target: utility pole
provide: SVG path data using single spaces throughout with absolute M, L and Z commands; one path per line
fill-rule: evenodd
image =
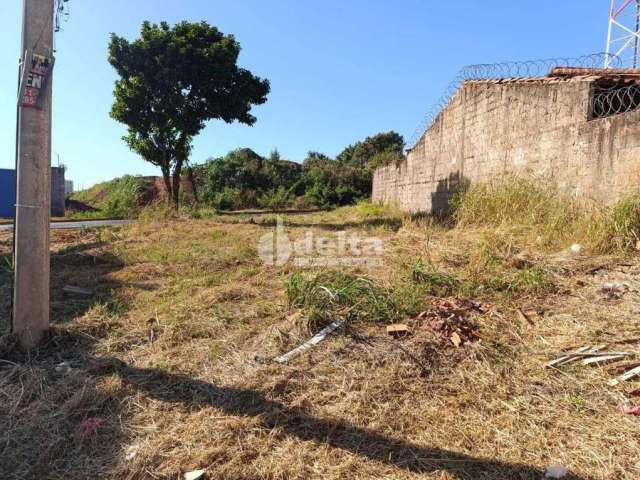
M 23 348 L 30 349 L 38 343 L 49 328 L 50 278 L 49 231 L 50 211 L 51 125 L 53 52 L 54 0 L 23 0 L 23 14 L 20 82 L 18 100 L 17 179 L 14 258 L 15 266 L 13 317 L 12 326 Z

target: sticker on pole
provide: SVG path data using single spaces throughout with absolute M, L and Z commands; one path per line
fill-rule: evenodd
M 46 87 L 46 83 L 52 67 L 52 59 L 48 57 L 36 54 L 32 54 L 28 72 L 25 72 L 24 85 L 20 100 L 20 106 L 27 107 L 41 108 L 42 100 L 44 96 L 44 91 Z

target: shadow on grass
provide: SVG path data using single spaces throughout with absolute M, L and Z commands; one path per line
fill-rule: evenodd
M 106 248 L 107 244 L 99 241 L 91 241 L 74 244 L 52 253 L 50 262 L 51 268 L 51 320 L 52 324 L 68 322 L 82 315 L 97 302 L 113 305 L 117 304 L 117 308 L 123 309 L 123 305 L 115 299 L 115 294 L 123 286 L 118 282 L 109 278 L 109 274 L 120 269 L 125 265 L 117 256 Z M 13 273 L 12 254 L 5 252 L 0 255 L 0 335 L 9 332 L 11 314 Z M 73 286 L 91 290 L 92 294 L 87 296 L 67 294 L 63 291 L 65 286 Z
M 475 457 L 434 447 L 424 447 L 382 435 L 372 430 L 352 425 L 338 420 L 318 418 L 297 407 L 293 407 L 268 399 L 262 392 L 231 387 L 220 386 L 183 375 L 170 373 L 157 369 L 134 368 L 116 359 L 103 359 L 94 364 L 93 370 L 102 373 L 117 373 L 125 384 L 152 398 L 168 403 L 180 404 L 189 408 L 213 407 L 235 416 L 261 417 L 264 429 L 282 429 L 284 433 L 306 441 L 312 441 L 323 444 L 415 473 L 426 474 L 444 470 L 462 480 L 485 478 L 494 480 L 503 479 L 538 480 L 544 477 L 544 471 L 533 466 Z M 583 477 L 572 476 L 565 479 L 587 480 Z
M 1 478 L 73 479 L 119 477 L 113 472 L 123 454 L 122 450 L 127 443 L 121 420 L 127 416 L 122 404 L 125 393 L 104 385 L 104 381 L 78 369 L 92 356 L 95 342 L 119 325 L 111 319 L 128 309 L 128 305 L 118 293 L 124 285 L 110 276 L 125 265 L 106 242 L 98 241 L 98 237 L 74 237 L 73 244 L 51 253 L 51 316 L 52 328 L 43 344 L 29 353 L 22 352 L 17 348 L 15 335 L 8 335 L 13 275 L 9 241 L 0 244 L 0 380 L 0 466 Z M 82 324 L 73 322 L 97 304 L 106 305 L 101 315 Z M 91 290 L 91 295 L 67 295 L 62 289 L 67 285 Z M 93 429 L 91 421 L 99 424 L 99 435 Z M 72 374 L 63 372 L 70 365 Z M 104 438 L 110 439 L 107 443 L 99 442 Z
M 441 228 L 450 229 L 456 227 L 456 221 L 451 211 L 443 211 L 438 214 L 423 212 L 419 212 L 408 214 L 404 217 L 389 217 L 383 216 L 366 218 L 354 221 L 334 222 L 329 221 L 325 223 L 317 222 L 305 222 L 287 218 L 284 222 L 285 226 L 293 228 L 315 228 L 330 231 L 340 231 L 348 229 L 362 229 L 382 227 L 397 233 L 406 221 L 436 225 Z M 234 224 L 249 224 L 264 228 L 274 228 L 277 224 L 277 218 L 267 218 L 267 219 L 248 217 L 250 218 L 234 219 L 227 223 Z
M 283 209 L 261 210 L 238 210 L 234 211 L 226 210 L 221 210 L 217 212 L 218 215 L 229 216 L 257 215 L 271 215 L 275 214 L 298 215 L 328 211 L 326 210 L 316 208 L 314 209 Z
M 87 334 L 81 335 L 53 328 L 41 346 L 27 354 L 15 348 L 15 337 L 10 335 L 0 336 L 0 392 L 4 393 L 0 408 L 0 469 L 2 479 L 32 479 L 79 480 L 87 478 L 119 478 L 113 472 L 128 440 L 121 423 L 128 416 L 122 405 L 123 395 L 86 372 L 76 370 L 77 366 L 85 363 L 93 341 Z M 64 364 L 72 366 L 68 373 L 60 370 Z M 98 425 L 95 431 L 91 425 Z
M 70 246 L 51 255 L 51 317 L 53 323 L 64 323 L 81 316 L 96 303 L 106 304 L 110 308 L 116 308 L 121 312 L 126 309 L 126 305 L 117 299 L 117 291 L 122 287 L 121 283 L 111 278 L 110 274 L 123 268 L 124 264 L 118 256 L 106 248 L 107 244 L 99 241 L 94 241 Z M 63 290 L 65 286 L 81 287 L 89 290 L 94 293 L 87 296 L 67 294 Z
M 95 339 L 67 329 L 54 332 L 46 344 L 31 356 L 14 351 L 0 362 L 0 386 L 13 399 L 0 405 L 0 471 L 5 472 L 5 478 L 118 478 L 126 466 L 123 460 L 129 439 L 123 427 L 129 414 L 126 410 L 127 399 L 138 393 L 167 404 L 175 404 L 191 409 L 213 407 L 229 415 L 260 418 L 264 429 L 279 430 L 286 435 L 322 444 L 417 474 L 445 472 L 461 480 L 541 480 L 545 472 L 538 467 L 486 458 L 480 458 L 435 447 L 426 447 L 383 435 L 373 430 L 328 418 L 317 417 L 298 407 L 293 407 L 270 399 L 261 391 L 218 385 L 187 376 L 158 369 L 133 367 L 116 358 L 97 358 L 91 353 Z M 94 438 L 83 439 L 82 424 L 89 418 L 100 418 L 104 424 Z M 60 360 L 68 362 L 74 370 L 73 374 L 57 375 L 53 367 Z M 586 477 L 571 476 L 566 480 L 590 480 Z M 113 382 L 114 374 L 121 379 L 121 384 Z M 118 384 L 119 388 L 105 386 Z
M 332 223 L 318 223 L 289 221 L 285 222 L 285 226 L 293 228 L 314 228 L 331 231 L 340 231 L 350 229 L 384 227 L 392 231 L 396 232 L 403 226 L 403 221 L 401 218 L 381 217 L 369 218 L 357 221 L 351 221 Z M 233 223 L 252 224 L 265 228 L 274 228 L 278 222 L 274 219 L 262 220 L 257 221 L 252 218 L 245 221 L 238 221 Z

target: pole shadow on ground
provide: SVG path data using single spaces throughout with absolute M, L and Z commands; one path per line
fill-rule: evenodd
M 108 368 L 98 367 L 96 371 L 103 373 L 117 373 L 126 384 L 152 398 L 169 403 L 178 403 L 190 408 L 214 407 L 230 415 L 239 416 L 260 417 L 265 429 L 281 429 L 284 433 L 306 441 L 312 441 L 320 443 L 415 473 L 423 474 L 445 471 L 462 480 L 474 480 L 481 479 L 538 480 L 544 478 L 545 472 L 539 468 L 527 465 L 471 456 L 434 447 L 425 447 L 385 436 L 368 429 L 331 419 L 323 419 L 306 413 L 303 409 L 292 407 L 266 398 L 265 394 L 259 391 L 217 385 L 183 375 L 166 372 L 162 370 L 131 367 L 117 359 L 97 360 L 97 365 L 108 365 Z M 570 476 L 564 480 L 589 480 L 585 477 Z

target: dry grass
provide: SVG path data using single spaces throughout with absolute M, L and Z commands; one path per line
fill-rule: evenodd
M 594 253 L 616 253 L 634 250 L 638 244 L 640 228 L 640 193 L 635 192 L 606 207 L 597 202 L 574 198 L 559 191 L 550 178 L 535 178 L 528 176 L 504 178 L 491 184 L 476 184 L 454 201 L 455 216 L 459 225 L 491 226 L 498 229 L 528 234 L 538 246 L 545 246 L 551 249 L 576 243 L 582 243 Z
M 208 478 L 261 479 L 355 478 L 510 479 L 541 479 L 548 463 L 564 463 L 581 479 L 636 479 L 640 474 L 638 420 L 620 413 L 619 405 L 637 382 L 608 388 L 606 368 L 572 367 L 557 371 L 543 369 L 547 354 L 571 347 L 640 336 L 637 321 L 640 261 L 635 258 L 600 257 L 552 252 L 530 241 L 531 231 L 470 226 L 448 229 L 427 220 L 361 206 L 325 213 L 287 216 L 286 230 L 292 239 L 302 239 L 308 229 L 327 237 L 340 230 L 383 239 L 383 265 L 350 267 L 336 270 L 265 266 L 256 254 L 257 239 L 270 231 L 275 219 L 249 215 L 196 220 L 147 221 L 120 229 L 54 233 L 54 314 L 57 324 L 47 344 L 29 357 L 12 348 L 10 336 L 0 341 L 0 469 L 4 478 L 91 479 L 175 479 L 188 470 L 206 467 Z M 487 307 L 471 315 L 482 340 L 457 348 L 427 325 L 419 313 L 432 310 L 434 297 L 458 295 L 481 301 Z M 283 366 L 271 360 L 306 340 L 312 312 L 344 314 L 350 303 L 359 305 L 350 327 Z M 60 290 L 66 282 L 91 287 L 97 292 L 91 301 L 61 297 Z M 619 300 L 606 299 L 600 288 L 605 281 L 628 281 L 632 289 Z M 415 334 L 397 341 L 385 336 L 384 322 L 407 321 Z M 515 308 L 534 307 L 545 312 L 528 323 L 518 318 Z M 313 296 L 321 285 L 332 291 L 331 303 Z M 8 236 L 0 235 L 0 255 L 9 252 Z M 8 275 L 0 273 L 0 289 L 7 290 Z M 55 371 L 62 361 L 70 362 L 71 371 Z M 88 428 L 86 420 L 98 418 L 97 429 Z

